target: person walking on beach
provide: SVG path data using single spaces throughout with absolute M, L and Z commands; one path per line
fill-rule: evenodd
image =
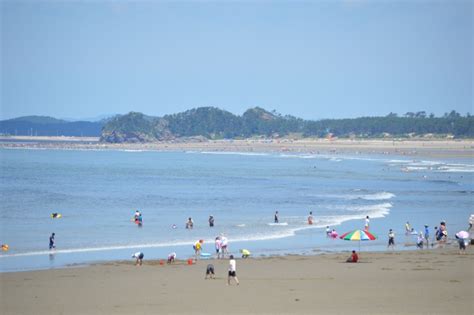
M 474 223 L 474 214 L 471 214 L 469 218 L 469 223 L 468 232 L 471 230 Z
M 144 259 L 144 254 L 141 252 L 137 252 L 132 255 L 133 256 L 131 257 L 136 259 L 136 261 L 135 265 L 137 266 L 141 266 L 142 265 L 143 257 Z
M 366 216 L 365 221 L 365 228 L 364 228 L 367 232 L 369 229 L 369 225 L 370 221 L 369 216 Z
M 228 281 L 227 285 L 230 285 L 231 283 L 231 279 L 234 279 L 237 285 L 239 285 L 239 281 L 236 275 L 236 262 L 233 255 L 230 255 L 229 265 L 228 272 Z
M 277 210 L 274 215 L 274 223 L 279 223 L 279 215 Z
M 392 229 L 390 229 L 388 235 L 388 244 L 387 248 L 393 247 L 391 248 L 394 249 L 395 244 L 394 237 L 395 239 L 395 234 Z
M 49 248 L 50 250 L 55 248 L 55 233 L 54 234 L 53 232 L 49 238 Z
M 214 227 L 214 217 L 211 215 L 210 214 L 208 221 L 209 221 L 209 225 L 210 227 Z

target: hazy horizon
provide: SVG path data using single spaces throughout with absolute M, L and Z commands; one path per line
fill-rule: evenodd
M 329 118 L 353 118 L 365 116 L 384 116 L 391 112 L 399 114 L 422 111 L 440 116 L 454 109 L 463 115 L 473 112 L 473 51 L 473 1 L 386 1 L 354 0 L 297 2 L 283 1 L 248 1 L 227 3 L 192 1 L 176 2 L 154 1 L 13 1 L 1 1 L 1 81 L 0 120 L 32 115 L 47 116 L 76 120 L 115 113 L 141 112 L 151 116 L 161 116 L 199 107 L 214 106 L 240 116 L 245 110 L 256 106 L 309 120 Z

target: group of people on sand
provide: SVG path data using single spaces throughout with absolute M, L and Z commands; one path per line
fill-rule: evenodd
M 448 234 L 446 226 L 446 222 L 444 220 L 440 222 L 439 226 L 435 226 L 433 232 L 433 239 L 431 239 L 429 225 L 425 224 L 423 229 L 418 232 L 410 225 L 409 221 L 406 222 L 405 227 L 405 234 L 408 238 L 412 236 L 415 237 L 416 235 L 416 246 L 421 249 L 425 247 L 429 249 L 430 243 L 432 248 L 436 245 L 439 247 L 443 247 L 446 242 L 447 242 Z
M 235 281 L 238 286 L 240 282 L 237 277 L 236 272 L 236 260 L 235 260 L 233 255 L 229 256 L 228 274 L 227 281 L 227 285 L 231 285 L 231 280 Z M 208 264 L 206 267 L 206 274 L 204 279 L 215 279 L 215 268 L 213 264 Z

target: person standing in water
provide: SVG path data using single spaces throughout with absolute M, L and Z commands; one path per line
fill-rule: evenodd
M 308 224 L 311 225 L 313 224 L 313 218 L 312 211 L 309 212 L 308 220 Z
M 277 210 L 274 215 L 274 223 L 279 223 L 279 215 Z
M 369 229 L 369 225 L 370 221 L 369 216 L 366 216 L 365 221 L 365 230 L 368 231 Z
M 214 227 L 214 218 L 211 214 L 209 217 L 209 221 L 208 219 L 209 223 L 210 228 L 211 227 Z
M 412 230 L 411 226 L 408 220 L 405 225 L 405 235 L 408 235 L 406 236 L 410 235 L 410 234 Z
M 55 248 L 55 233 L 52 233 L 49 239 L 49 248 L 50 250 Z
M 388 235 L 388 244 L 387 248 L 393 247 L 391 248 L 394 249 L 395 243 L 394 241 L 395 235 L 392 229 L 390 229 Z
M 193 224 L 194 224 L 192 219 L 193 218 L 189 217 L 187 222 L 186 223 L 186 229 L 191 229 L 193 228 Z

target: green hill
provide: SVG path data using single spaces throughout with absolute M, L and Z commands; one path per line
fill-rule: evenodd
M 443 136 L 450 134 L 459 137 L 474 137 L 474 121 L 473 116 L 468 115 L 464 117 L 454 111 L 441 117 L 428 116 L 418 113 L 407 113 L 404 118 L 392 113 L 384 117 L 364 117 L 352 119 L 328 119 L 316 121 L 305 120 L 288 115 L 283 116 L 275 111 L 270 112 L 260 107 L 250 108 L 241 116 L 213 107 L 202 107 L 175 114 L 162 117 L 153 117 L 134 112 L 122 116 L 118 116 L 106 123 L 103 129 L 101 140 L 108 142 L 150 142 L 162 140 L 169 140 L 182 137 L 191 137 L 200 136 L 210 139 L 235 138 L 246 138 L 255 136 L 280 137 L 295 133 L 308 137 L 324 137 L 329 134 L 340 137 L 382 137 L 388 135 L 403 137 L 414 134 L 418 135 L 433 134 Z

